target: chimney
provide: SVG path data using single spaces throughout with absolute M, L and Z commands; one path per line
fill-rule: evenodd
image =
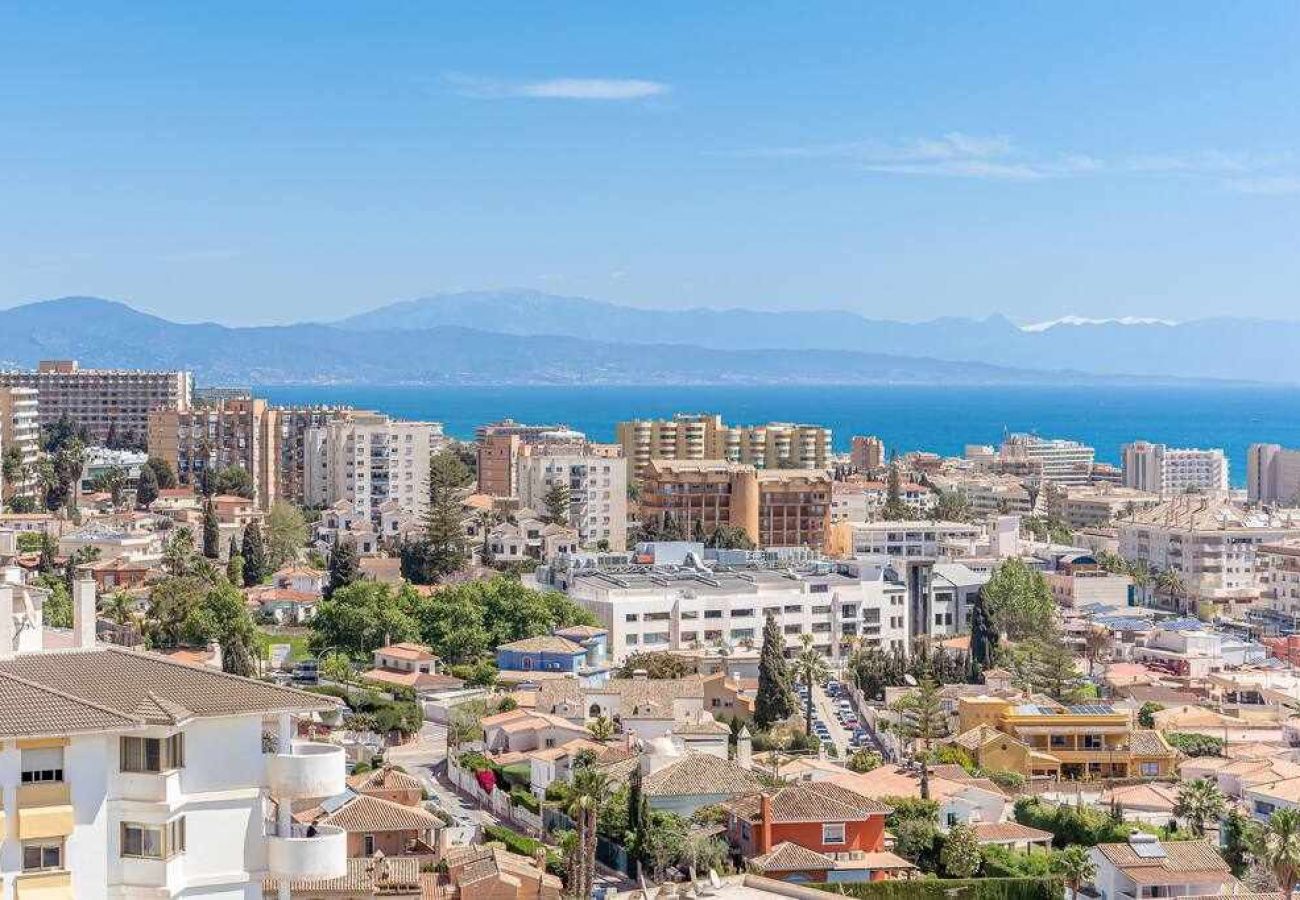
M 13 587 L 7 584 L 0 584 L 0 660 L 12 659 L 15 654 L 15 631 L 14 626 Z
M 752 769 L 752 738 L 749 729 L 745 726 L 743 726 L 737 737 L 736 761 L 739 766 L 746 770 Z
M 767 792 L 760 795 L 760 819 L 758 835 L 759 839 L 759 845 L 756 849 L 756 855 L 764 854 L 770 851 L 772 847 L 772 818 L 771 797 Z
M 73 582 L 73 624 L 74 646 L 79 649 L 93 648 L 96 641 L 96 585 L 93 579 L 79 579 Z

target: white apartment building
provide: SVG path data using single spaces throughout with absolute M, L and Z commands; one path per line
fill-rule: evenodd
M 1229 463 L 1222 449 L 1170 448 L 1163 444 L 1144 441 L 1138 441 L 1122 446 L 1123 485 L 1127 487 L 1153 494 L 1171 495 L 1192 492 L 1216 492 L 1229 490 Z
M 814 647 L 834 661 L 848 654 L 855 639 L 867 646 L 908 649 L 907 590 L 889 569 L 865 568 L 858 577 L 811 568 L 790 569 L 658 567 L 649 570 L 633 567 L 595 567 L 574 572 L 566 593 L 579 604 L 593 613 L 608 631 L 611 661 L 618 664 L 631 654 L 643 651 L 687 650 L 699 647 L 760 647 L 766 616 L 773 615 L 785 633 L 788 653 L 799 649 L 803 633 L 813 635 Z
M 390 500 L 395 501 L 401 512 L 415 516 L 422 516 L 428 509 L 429 460 L 445 443 L 441 423 L 398 420 L 378 412 L 342 412 L 338 418 L 324 425 L 308 428 L 304 435 L 304 493 L 310 506 L 330 506 L 342 500 L 350 501 L 354 515 L 377 521 L 383 505 Z
M 773 422 L 763 425 L 727 426 L 719 415 L 703 414 L 676 414 L 672 420 L 632 420 L 618 423 L 616 433 L 632 477 L 639 477 L 652 459 L 679 460 L 724 460 L 753 466 L 758 469 L 827 469 L 832 463 L 832 431 L 824 426 L 781 422 Z
M 956 492 L 964 496 L 975 518 L 981 519 L 997 515 L 1032 515 L 1036 499 L 1027 489 L 1021 479 L 1012 476 L 973 473 L 959 476 L 936 476 L 933 480 L 939 490 Z
M 627 466 L 621 456 L 599 455 L 576 448 L 572 450 L 534 453 L 522 452 L 516 459 L 518 496 L 523 506 L 539 512 L 546 512 L 545 496 L 554 485 L 563 483 L 569 490 L 570 504 L 569 521 L 558 523 L 576 529 L 582 546 L 593 547 L 603 540 L 611 551 L 625 549 L 627 537 Z
M 905 521 L 845 522 L 832 527 L 832 548 L 835 555 L 848 557 L 883 556 L 894 558 L 953 558 L 973 554 L 980 543 L 987 543 L 987 536 L 981 526 L 964 523 L 913 520 Z
M 1290 506 L 1300 505 L 1300 450 L 1287 449 L 1275 444 L 1253 444 L 1248 448 L 1247 461 L 1247 495 L 1251 502 L 1278 504 Z
M 40 427 L 38 405 L 38 393 L 34 387 L 0 386 L 0 459 L 4 459 L 3 454 L 7 451 L 20 468 L 11 479 L 5 479 L 0 472 L 0 496 L 7 501 L 15 497 L 36 497 L 39 485 L 36 466 L 40 456 Z
M 294 717 L 337 710 L 329 698 L 177 663 L 153 654 L 95 645 L 94 583 L 76 583 L 72 645 L 54 649 L 31 646 L 54 634 L 42 628 L 39 592 L 8 583 L 0 587 L 0 789 L 5 813 L 0 818 L 0 899 L 7 900 L 102 900 L 151 897 L 247 900 L 263 897 L 263 877 L 332 878 L 347 872 L 347 833 L 323 824 L 310 836 L 288 818 L 292 801 L 341 794 L 345 787 L 345 755 L 343 747 L 294 739 Z M 268 729 L 275 746 L 265 744 Z
M 1180 574 L 1185 589 L 1187 605 L 1203 600 L 1220 604 L 1247 604 L 1259 598 L 1263 587 L 1262 574 L 1256 564 L 1256 550 L 1260 545 L 1278 543 L 1300 536 L 1300 514 L 1272 514 L 1246 511 L 1228 502 L 1203 496 L 1188 495 L 1172 499 L 1118 522 L 1120 555 L 1127 560 L 1146 562 L 1153 571 L 1172 570 Z
M 1061 516 L 1070 528 L 1086 528 L 1108 524 L 1161 503 L 1158 495 L 1139 490 L 1106 483 L 1092 485 L 1067 487 L 1060 500 Z
M 855 480 L 832 481 L 831 522 L 864 522 L 876 520 L 887 501 L 888 487 L 886 482 Z M 937 500 L 934 492 L 922 485 L 903 481 L 900 485 L 900 499 L 916 516 L 924 515 L 934 508 Z
M 1088 483 L 1096 456 L 1094 448 L 1075 441 L 1060 439 L 1049 439 L 1030 434 L 1014 434 L 1006 437 L 1001 445 L 1000 456 L 1003 461 L 1025 461 L 1041 465 L 1042 478 L 1063 485 Z
M 130 437 L 143 441 L 148 431 L 150 412 L 162 409 L 183 412 L 191 407 L 192 374 L 184 371 L 157 371 L 81 369 L 75 360 L 40 361 L 37 371 L 0 371 L 0 386 L 35 388 L 38 392 L 40 425 L 52 424 L 65 414 L 76 423 L 87 428 L 94 442 L 101 444 L 106 443 L 111 431 L 119 439 Z

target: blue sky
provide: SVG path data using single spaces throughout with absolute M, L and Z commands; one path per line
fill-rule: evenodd
M 1185 319 L 1225 314 L 1295 319 L 1300 250 L 1300 5 L 1293 3 L 874 3 L 437 4 L 433 3 L 9 4 L 0 10 L 0 306 L 69 294 L 107 295 L 176 319 L 250 323 L 332 318 L 391 301 L 443 291 L 520 286 L 649 306 L 838 307 L 890 319 L 1002 313 L 1028 323 L 1070 314 Z

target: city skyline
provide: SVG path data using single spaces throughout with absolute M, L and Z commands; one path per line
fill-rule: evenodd
M 73 293 L 115 297 L 173 319 L 238 324 L 332 319 L 411 296 L 513 285 L 652 308 L 848 309 L 877 319 L 1002 314 L 1027 325 L 1070 316 L 1188 320 L 1219 314 L 1295 319 L 1288 287 L 1298 274 L 1294 194 L 1300 190 L 1295 111 L 1283 101 L 1300 68 L 1292 53 L 1300 12 L 1284 4 L 1253 4 L 1249 17 L 1203 5 L 1092 6 L 1031 16 L 1008 5 L 881 7 L 662 8 L 654 14 L 591 6 L 556 14 L 492 5 L 464 14 L 399 4 L 380 16 L 326 3 L 305 17 L 296 9 L 140 10 L 125 18 L 39 8 L 0 14 L 4 185 L 0 187 L 0 308 Z

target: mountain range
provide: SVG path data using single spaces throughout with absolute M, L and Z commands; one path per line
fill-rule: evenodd
M 946 318 L 920 323 L 877 320 L 842 311 L 775 312 L 740 309 L 651 310 L 529 291 L 449 293 L 388 305 L 335 322 L 251 327 L 178 323 L 137 311 L 120 302 L 82 296 L 40 301 L 0 311 L 0 367 L 32 367 L 41 359 L 74 358 L 87 366 L 191 369 L 201 384 L 912 384 L 1104 384 L 1233 380 L 1300 383 L 1300 323 L 1221 319 L 1187 323 L 1066 321 L 1026 330 L 1001 317 L 981 319 Z M 1246 366 L 1249 360 L 1267 361 L 1266 366 Z

